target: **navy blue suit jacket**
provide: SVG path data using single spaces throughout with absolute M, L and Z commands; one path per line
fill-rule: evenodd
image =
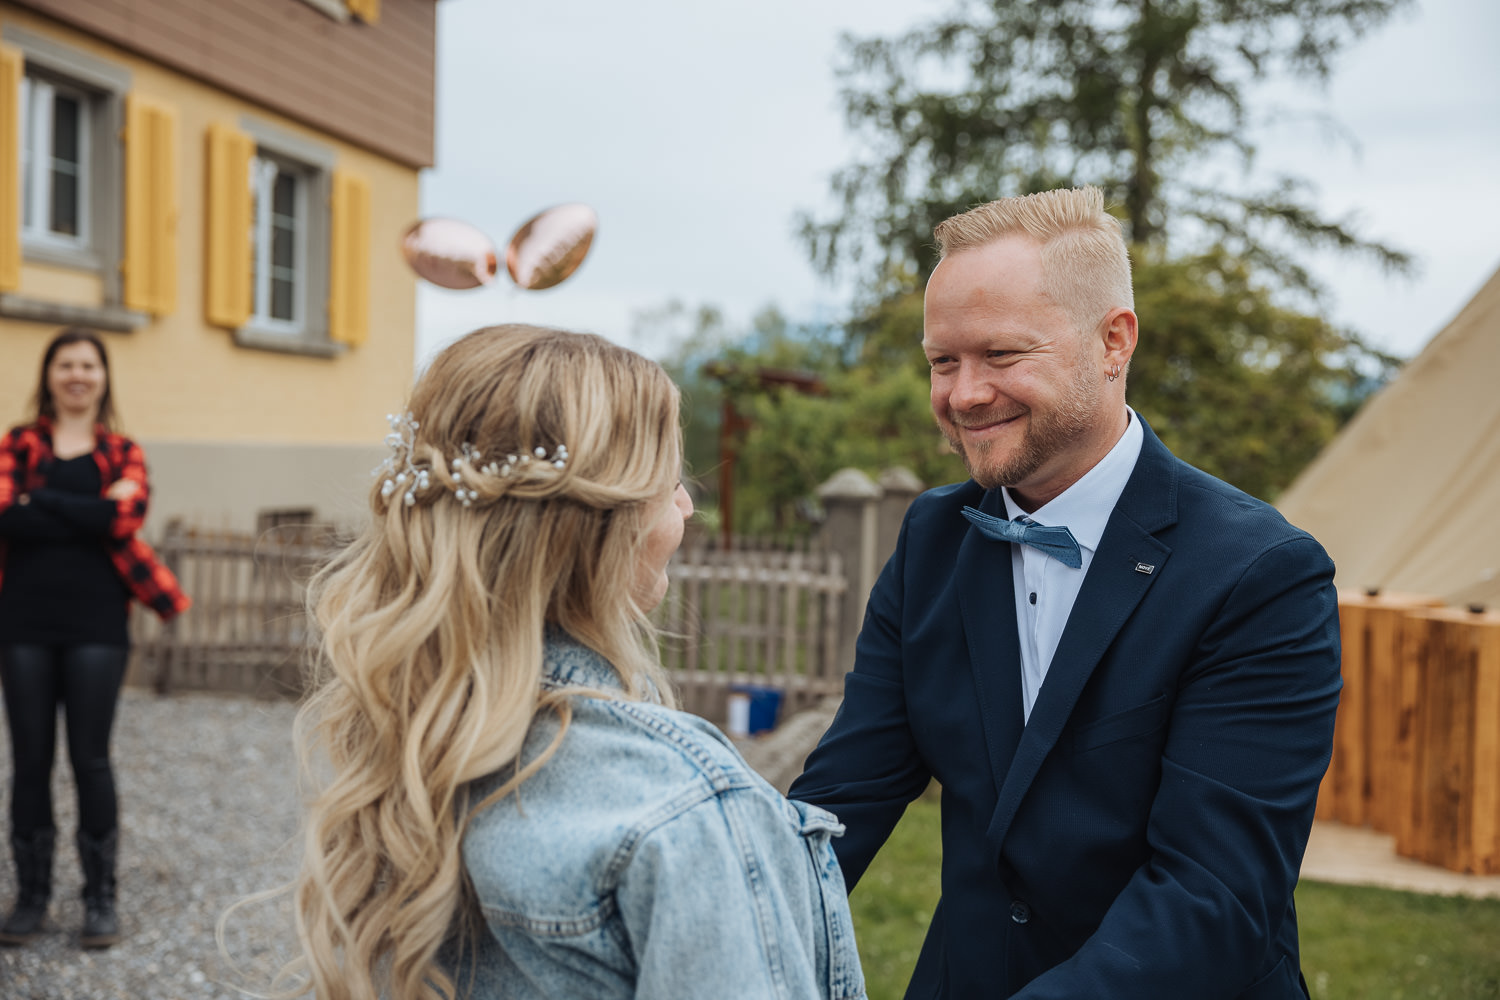
M 942 786 L 942 891 L 907 998 L 1285 1000 L 1304 997 L 1292 897 L 1331 743 L 1341 675 L 1333 565 L 1320 546 L 1267 505 L 1175 459 L 1147 427 L 1140 458 L 1108 523 L 1030 716 L 1023 724 L 1017 626 L 1009 545 L 984 538 L 960 513 L 967 503 L 1004 518 L 1002 498 L 970 481 L 929 491 L 912 503 L 895 551 L 871 593 L 842 707 L 790 794 L 836 812 L 848 830 L 834 845 L 851 889 L 911 801 L 935 777 Z

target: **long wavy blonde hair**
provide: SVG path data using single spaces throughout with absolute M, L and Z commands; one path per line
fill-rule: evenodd
M 459 845 L 468 817 L 485 804 L 466 801 L 466 783 L 511 766 L 510 781 L 486 802 L 513 791 L 540 762 L 519 769 L 515 759 L 538 711 L 567 712 L 565 703 L 543 696 L 540 685 L 545 625 L 553 622 L 614 664 L 630 696 L 672 700 L 647 617 L 631 590 L 652 504 L 670 495 L 680 476 L 679 392 L 657 364 L 595 336 L 513 325 L 478 330 L 445 349 L 432 363 L 413 390 L 414 461 L 429 468 L 430 486 L 405 502 L 405 483 L 392 493 L 374 485 L 369 529 L 315 578 L 310 601 L 322 635 L 316 689 L 298 716 L 297 741 L 308 780 L 321 770 L 324 779 L 307 815 L 303 865 L 294 890 L 302 953 L 295 976 L 321 1000 L 453 997 L 454 983 L 435 958 L 469 905 Z M 566 446 L 565 467 L 538 460 L 503 471 L 490 462 Z

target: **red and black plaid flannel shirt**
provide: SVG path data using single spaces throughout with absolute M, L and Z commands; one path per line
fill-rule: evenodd
M 102 493 L 118 479 L 129 479 L 141 487 L 132 499 L 116 501 L 116 510 L 106 544 L 111 559 L 132 595 L 166 621 L 188 608 L 191 602 L 170 570 L 160 563 L 152 549 L 135 535 L 143 525 L 150 496 L 144 452 L 133 442 L 100 426 L 96 430 L 97 447 L 92 453 L 101 473 Z M 47 468 L 54 459 L 51 440 L 51 423 L 45 416 L 35 424 L 14 428 L 0 439 L 0 512 L 15 502 L 19 495 L 44 487 Z M 3 579 L 5 543 L 0 539 L 0 579 Z

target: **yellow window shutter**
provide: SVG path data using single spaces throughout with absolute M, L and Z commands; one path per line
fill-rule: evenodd
M 21 168 L 20 95 L 24 60 L 20 50 L 0 44 L 0 291 L 11 291 L 19 287 L 21 258 L 20 172 Z
M 380 0 L 346 0 L 346 7 L 353 14 L 365 22 L 372 24 L 378 22 L 380 15 Z
M 122 262 L 125 306 L 161 316 L 175 310 L 177 294 L 177 232 L 178 218 L 177 115 L 173 107 L 133 94 L 127 100 L 125 142 L 125 254 Z
M 370 207 L 369 185 L 363 178 L 345 171 L 334 171 L 331 212 L 331 254 L 329 308 L 329 336 L 334 341 L 354 346 L 365 343 L 369 329 Z
M 252 309 L 251 273 L 252 269 L 252 194 L 250 186 L 250 171 L 256 145 L 250 137 L 225 124 L 215 122 L 207 130 L 207 151 L 205 261 L 205 310 L 207 323 L 237 329 L 249 320 Z

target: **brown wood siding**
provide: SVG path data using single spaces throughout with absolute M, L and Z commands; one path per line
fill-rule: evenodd
M 370 25 L 352 19 L 342 24 L 299 0 L 12 0 L 16 5 L 30 9 L 269 108 L 319 130 L 417 168 L 433 165 L 436 0 L 383 0 L 378 23 Z

